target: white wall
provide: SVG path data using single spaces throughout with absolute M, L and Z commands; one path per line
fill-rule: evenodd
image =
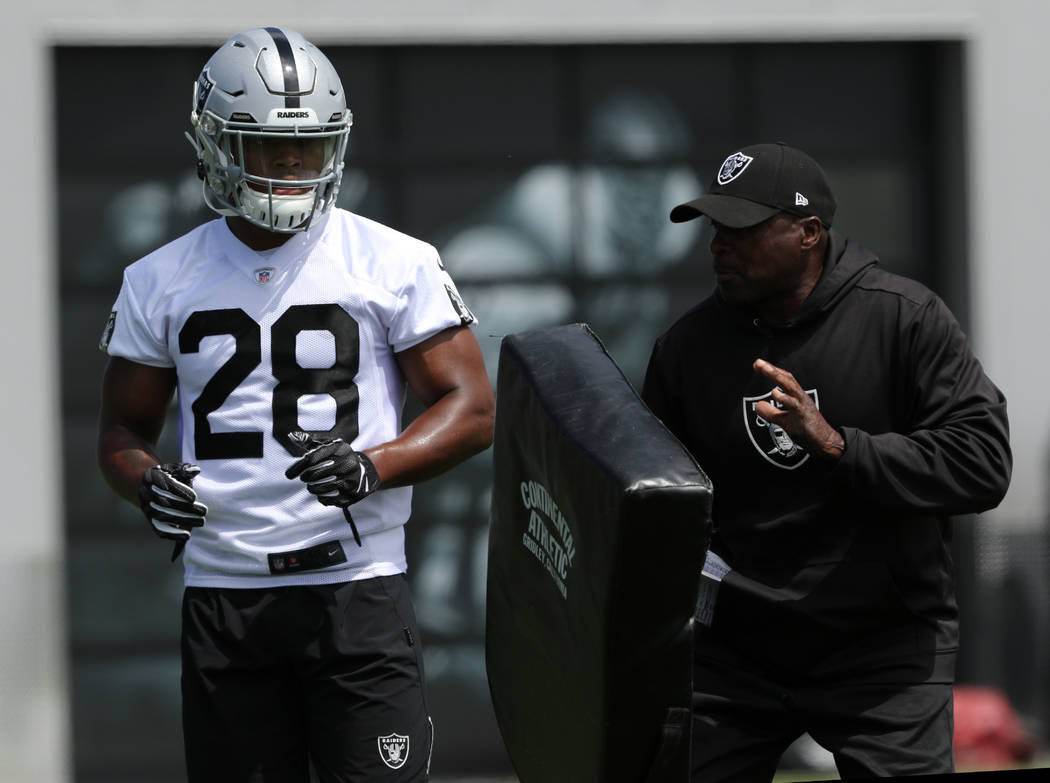
M 265 0 L 187 0 L 179 5 L 166 0 L 40 0 L 6 9 L 8 31 L 0 59 L 7 86 L 2 138 L 8 184 L 0 192 L 0 212 L 11 231 L 0 261 L 0 343 L 6 363 L 0 373 L 0 401 L 7 447 L 0 452 L 0 492 L 6 511 L 0 543 L 0 781 L 43 783 L 70 780 L 69 736 L 62 585 L 63 559 L 56 323 L 57 309 L 51 116 L 48 46 L 58 43 L 218 43 L 235 30 L 261 24 L 287 24 L 320 42 L 755 40 L 958 37 L 969 41 L 969 69 L 972 295 L 972 323 L 979 354 L 1010 400 L 1016 475 L 1007 501 L 985 522 L 1016 527 L 1044 524 L 1050 409 L 1043 392 L 1050 389 L 1044 319 L 1050 276 L 1044 241 L 1046 176 L 1050 168 L 1050 103 L 1044 98 L 1050 51 L 1042 38 L 1050 20 L 1050 4 L 1036 0 L 809 0 L 534 0 L 375 0 L 302 2 Z M 114 123 L 111 117 L 86 117 L 85 122 Z M 703 92 L 703 74 L 696 74 L 698 94 Z

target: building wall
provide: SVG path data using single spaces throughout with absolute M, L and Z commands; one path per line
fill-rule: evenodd
M 221 18 L 210 13 L 215 3 L 97 2 L 44 0 L 8 11 L 9 36 L 0 58 L 15 80 L 2 133 L 11 182 L 0 197 L 10 227 L 8 248 L 0 260 L 3 297 L 0 336 L 7 360 L 0 385 L 0 409 L 8 411 L 3 432 L 9 445 L 0 455 L 0 486 L 7 508 L 0 549 L 0 725 L 0 780 L 63 781 L 71 779 L 66 653 L 61 447 L 56 328 L 57 315 L 54 180 L 49 46 L 66 43 L 214 45 L 234 30 L 259 24 L 288 24 L 321 43 L 398 42 L 700 41 L 958 39 L 965 41 L 965 90 L 968 127 L 959 129 L 968 162 L 969 322 L 979 355 L 1010 401 L 1015 457 L 1014 483 L 1004 505 L 980 520 L 990 530 L 1038 531 L 1046 526 L 1045 476 L 1050 412 L 1040 393 L 1050 386 L 1050 363 L 1044 361 L 1043 301 L 1050 284 L 1050 265 L 1043 260 L 1044 180 L 1050 159 L 1050 106 L 1043 96 L 1050 55 L 1040 36 L 1050 18 L 1050 7 L 1036 0 L 885 0 L 879 3 L 818 0 L 794 5 L 788 13 L 777 0 L 643 0 L 492 2 L 451 1 L 436 6 L 427 0 L 343 3 L 234 2 L 224 4 Z M 113 116 L 84 116 L 84 124 L 121 127 Z M 698 99 L 704 94 L 704 74 L 695 74 Z

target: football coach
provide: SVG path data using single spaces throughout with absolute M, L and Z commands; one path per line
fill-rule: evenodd
M 1006 401 L 974 356 L 966 336 L 944 303 L 923 285 L 881 269 L 876 255 L 832 229 L 837 205 L 823 170 L 808 154 L 787 145 L 767 143 L 739 148 L 725 158 L 705 195 L 671 210 L 672 223 L 706 217 L 713 229 L 710 249 L 717 285 L 712 294 L 678 319 L 654 344 L 641 397 L 689 451 L 712 480 L 714 532 L 704 568 L 694 650 L 692 780 L 706 782 L 771 780 L 784 749 L 805 732 L 832 753 L 843 778 L 952 772 L 953 684 L 960 631 L 950 552 L 951 516 L 994 509 L 1007 492 L 1011 470 Z

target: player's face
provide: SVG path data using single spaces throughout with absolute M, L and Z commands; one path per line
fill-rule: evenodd
M 800 227 L 798 219 L 784 212 L 752 227 L 735 229 L 711 221 L 714 232 L 710 245 L 717 284 L 726 300 L 735 305 L 748 306 L 760 311 L 776 311 L 780 304 L 791 300 L 799 290 L 807 266 L 800 245 Z
M 300 181 L 319 177 L 324 168 L 334 143 L 333 139 L 293 137 L 288 138 L 247 136 L 243 139 L 244 165 L 246 173 L 275 180 Z M 304 188 L 275 188 L 274 195 L 290 195 L 304 192 Z M 264 190 L 260 185 L 249 183 L 255 190 Z

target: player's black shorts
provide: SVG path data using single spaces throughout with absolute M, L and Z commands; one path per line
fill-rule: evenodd
M 320 783 L 427 780 L 433 733 L 424 693 L 422 655 L 406 577 L 399 575 L 331 585 L 249 589 L 186 588 L 183 601 L 182 658 L 183 725 L 189 783 L 308 783 L 311 765 Z

